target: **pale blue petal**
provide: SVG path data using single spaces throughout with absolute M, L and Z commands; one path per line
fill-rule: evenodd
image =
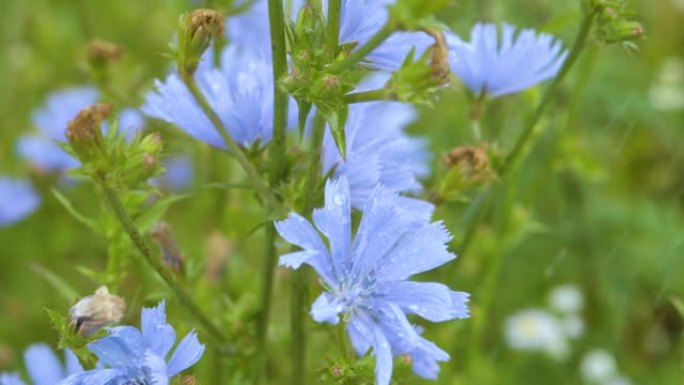
M 16 153 L 22 158 L 29 162 L 32 166 L 42 171 L 55 172 L 61 172 L 73 168 L 78 167 L 79 163 L 77 160 L 63 150 L 54 140 L 44 136 L 31 135 L 29 136 L 22 136 L 15 144 Z
M 145 373 L 149 380 L 150 384 L 159 385 L 169 385 L 169 375 L 167 375 L 167 366 L 164 358 L 159 356 L 152 352 L 146 352 L 144 357 Z
M 25 385 L 25 384 L 21 378 L 18 373 L 10 373 L 0 372 L 0 385 Z
M 24 360 L 28 374 L 34 385 L 53 385 L 65 378 L 62 365 L 54 351 L 50 347 L 45 344 L 33 344 L 24 352 Z
M 17 222 L 23 219 L 35 211 L 41 203 L 41 199 L 29 180 L 19 179 L 2 176 L 0 174 L 0 227 L 7 226 Z
M 451 236 L 441 222 L 436 222 L 419 229 L 406 238 L 402 240 L 401 244 L 394 248 L 392 253 L 385 254 L 383 259 L 379 264 L 378 279 L 385 281 L 402 280 L 419 273 L 430 270 L 456 258 L 456 256 L 448 251 L 445 244 L 451 240 Z
M 359 356 L 365 355 L 368 350 L 372 347 L 372 335 L 369 334 L 367 329 L 361 321 L 359 321 L 358 317 L 353 317 L 347 324 L 346 329 L 353 347 L 356 352 Z
M 66 375 L 70 375 L 75 373 L 79 373 L 84 370 L 79 361 L 77 356 L 69 349 L 65 349 L 65 363 Z
M 321 323 L 325 322 L 333 324 L 338 324 L 339 320 L 339 315 L 344 309 L 344 305 L 338 300 L 329 294 L 324 292 L 312 303 L 311 314 L 312 318 L 317 322 Z
M 200 343 L 195 332 L 193 330 L 184 338 L 175 349 L 171 358 L 168 363 L 167 373 L 168 377 L 172 377 L 196 363 L 201 357 L 205 349 L 204 345 Z
M 149 349 L 157 355 L 163 358 L 167 356 L 175 341 L 176 337 L 174 329 L 166 323 L 165 305 L 165 301 L 162 300 L 157 307 L 151 308 L 143 308 L 141 316 L 141 327 L 143 342 L 145 349 Z
M 294 269 L 298 269 L 303 263 L 310 263 L 313 258 L 320 256 L 320 252 L 315 250 L 304 250 L 306 251 L 301 251 L 289 253 L 284 255 L 280 256 L 279 265 Z
M 446 286 L 442 284 L 429 282 L 396 281 L 384 283 L 377 290 L 385 294 L 382 297 L 384 300 L 400 306 L 405 313 L 416 314 L 428 320 L 435 322 L 441 322 L 457 318 L 463 318 L 463 310 L 467 302 L 467 298 L 456 295 Z
M 88 344 L 88 348 L 105 364 L 111 367 L 117 367 L 136 366 L 137 362 L 142 359 L 144 349 L 143 348 L 142 336 L 138 330 L 129 326 L 121 326 L 110 329 L 111 334 L 103 338 Z
M 121 385 L 126 384 L 125 372 L 119 369 L 96 369 L 74 374 L 68 377 L 59 384 L 61 385 Z
M 313 214 L 314 221 L 318 229 L 328 238 L 330 247 L 330 257 L 333 262 L 333 269 L 339 277 L 351 268 L 351 256 L 349 251 L 351 240 L 351 207 L 349 186 L 346 179 L 333 181 L 329 180 L 326 182 L 325 195 L 325 204 L 324 208 L 315 210 Z

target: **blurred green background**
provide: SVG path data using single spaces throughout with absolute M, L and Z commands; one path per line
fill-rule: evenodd
M 566 81 L 539 126 L 537 140 L 506 186 L 499 186 L 492 209 L 476 232 L 471 248 L 457 262 L 430 274 L 456 289 L 472 293 L 472 319 L 428 326 L 428 336 L 450 353 L 453 360 L 443 366 L 439 384 L 582 384 L 579 366 L 585 352 L 595 348 L 606 349 L 616 356 L 620 372 L 635 384 L 684 385 L 682 318 L 673 303 L 684 298 L 684 30 L 684 2 L 680 0 L 635 1 L 634 6 L 647 32 L 636 53 L 617 45 L 591 44 Z M 23 348 L 38 340 L 56 344 L 44 307 L 66 312 L 71 304 L 46 278 L 48 270 L 85 296 L 98 286 L 74 267 L 104 268 L 108 243 L 69 216 L 50 192 L 54 180 L 31 169 L 14 155 L 14 141 L 21 135 L 34 130 L 29 117 L 49 93 L 60 88 L 93 83 L 93 74 L 86 59 L 87 42 L 98 37 L 125 47 L 125 57 L 110 68 L 109 81 L 115 102 L 138 107 L 155 79 L 164 76 L 171 66 L 165 54 L 180 13 L 195 6 L 179 0 L 111 1 L 59 0 L 3 0 L 0 4 L 0 174 L 31 175 L 45 199 L 40 209 L 27 219 L 0 232 L 0 371 L 20 367 Z M 228 176 L 228 158 L 190 140 L 167 126 L 152 122 L 148 128 L 161 130 L 168 152 L 191 155 L 197 164 L 196 189 L 191 197 L 174 204 L 167 217 L 186 256 L 193 292 L 236 339 L 249 340 L 252 330 L 245 313 L 254 306 L 260 285 L 258 274 L 262 232 L 251 232 L 261 219 L 242 202 L 250 197 L 243 192 L 202 188 L 203 184 L 241 178 L 234 167 Z M 519 309 L 545 307 L 548 291 L 561 284 L 574 284 L 583 292 L 585 334 L 571 342 L 571 354 L 561 362 L 539 354 L 514 351 L 505 344 L 504 320 Z M 579 22 L 579 1 L 461 1 L 439 17 L 464 37 L 477 20 L 513 23 L 554 33 L 569 47 Z M 446 90 L 433 110 L 424 108 L 410 132 L 430 138 L 437 166 L 448 151 L 460 145 L 473 143 L 468 119 L 469 101 L 462 89 Z M 483 137 L 495 150 L 508 152 L 544 86 L 490 102 L 482 122 Z M 127 322 L 138 326 L 139 307 L 173 295 L 132 256 L 130 273 L 120 293 L 128 301 Z M 273 377 L 288 376 L 287 272 L 280 271 L 271 349 Z M 200 383 L 242 383 L 247 362 L 219 358 L 210 350 L 196 370 Z M 84 213 L 96 216 L 100 208 L 91 185 L 58 186 Z M 311 324 L 313 337 L 309 357 L 312 379 L 325 364 L 318 353 L 333 350 L 325 328 Z M 436 212 L 459 241 L 466 202 L 449 202 Z M 171 320 L 184 332 L 196 326 L 180 306 L 171 306 Z M 473 343 L 471 330 L 476 319 L 483 320 L 482 338 Z M 394 376 L 401 383 L 429 383 L 410 376 Z M 482 299 L 490 291 L 492 302 L 482 319 Z M 463 197 L 471 197 L 475 190 L 468 189 Z

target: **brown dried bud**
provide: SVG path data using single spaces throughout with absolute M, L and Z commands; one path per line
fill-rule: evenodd
M 199 35 L 211 37 L 218 39 L 222 37 L 224 33 L 224 17 L 220 12 L 208 9 L 196 9 L 190 13 L 189 20 L 189 30 L 191 37 L 195 37 Z
M 455 166 L 461 166 L 469 174 L 475 174 L 480 173 L 489 169 L 490 162 L 489 161 L 489 157 L 486 150 L 482 147 L 465 145 L 466 146 L 460 146 L 452 150 L 445 156 L 444 161 L 447 165 L 454 167 Z
M 338 364 L 334 364 L 330 369 L 330 372 L 333 377 L 338 378 L 342 377 L 344 374 L 344 367 Z
M 99 103 L 81 110 L 75 118 L 69 122 L 65 134 L 67 139 L 80 159 L 85 162 L 95 159 L 101 152 L 103 145 L 102 134 L 100 128 L 101 121 L 107 118 L 113 109 L 113 105 L 103 103 Z
M 196 377 L 192 375 L 184 375 L 180 377 L 180 385 L 195 385 L 199 384 L 199 383 Z
M 446 83 L 450 74 L 449 57 L 449 50 L 444 33 L 440 30 L 434 29 L 427 29 L 423 31 L 431 36 L 435 39 L 435 42 L 431 57 L 431 66 L 433 78 L 441 84 Z
M 161 249 L 164 263 L 170 268 L 177 273 L 182 274 L 184 270 L 183 256 L 178 246 L 172 231 L 168 223 L 161 221 L 154 224 L 150 232 L 150 235 L 153 240 Z
M 208 281 L 215 283 L 219 281 L 224 274 L 225 268 L 233 250 L 233 245 L 230 240 L 225 237 L 218 231 L 213 231 L 208 238 L 206 246 L 207 252 L 207 260 L 205 270 L 205 276 Z
M 88 60 L 96 64 L 105 63 L 116 61 L 120 59 L 124 52 L 123 47 L 101 39 L 92 39 L 88 45 Z
M 106 286 L 102 286 L 96 290 L 94 294 L 83 298 L 74 305 L 70 310 L 70 314 L 71 324 L 74 328 L 76 333 L 86 336 L 91 335 L 106 325 L 119 322 L 123 317 L 125 309 L 125 303 L 124 299 L 118 296 L 110 294 Z

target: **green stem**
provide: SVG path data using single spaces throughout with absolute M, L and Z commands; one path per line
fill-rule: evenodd
M 365 44 L 359 48 L 351 52 L 349 56 L 342 60 L 334 63 L 330 65 L 329 70 L 330 74 L 339 74 L 355 65 L 381 44 L 393 33 L 395 29 L 394 25 L 388 22 Z
M 306 331 L 305 326 L 307 314 L 307 277 L 304 270 L 295 270 L 292 277 L 292 288 L 293 294 L 291 304 L 292 356 L 293 361 L 292 374 L 292 385 L 304 385 L 306 380 L 305 370 L 306 350 Z M 325 120 L 321 114 L 317 113 L 314 119 L 309 155 L 309 162 L 303 186 L 304 196 L 301 205 L 300 212 L 307 216 L 312 211 L 320 167 L 321 151 L 325 130 Z
M 330 0 L 328 6 L 328 14 L 327 37 L 326 44 L 328 51 L 332 54 L 333 58 L 337 56 L 339 34 L 340 30 L 341 6 L 342 0 Z
M 281 212 L 284 211 L 279 200 L 269 187 L 267 183 L 263 180 L 254 166 L 230 135 L 227 129 L 213 109 L 211 107 L 199 88 L 195 80 L 192 76 L 182 76 L 184 82 L 199 105 L 215 127 L 228 148 L 228 152 L 235 157 L 247 174 L 259 195 L 264 199 L 269 206 Z
M 199 307 L 190 296 L 175 280 L 171 274 L 165 267 L 159 258 L 155 258 L 148 244 L 143 237 L 128 214 L 117 192 L 111 187 L 105 185 L 105 193 L 107 201 L 112 210 L 131 240 L 150 267 L 156 272 L 175 293 L 180 301 L 201 324 L 212 337 L 211 341 L 216 342 L 218 347 L 227 353 L 233 351 L 233 347 L 229 345 L 229 339 L 218 329 L 204 312 Z
M 396 98 L 392 97 L 385 88 L 373 90 L 354 93 L 344 95 L 344 102 L 348 104 L 361 103 L 366 102 L 386 100 L 396 100 Z
M 580 28 L 569 54 L 559 72 L 547 90 L 541 102 L 526 123 L 524 131 L 518 139 L 513 149 L 506 158 L 501 171 L 502 176 L 506 174 L 509 169 L 513 168 L 522 155 L 522 151 L 530 140 L 535 127 L 541 118 L 563 80 L 578 59 L 584 48 L 596 15 L 595 11 L 584 15 Z
M 570 52 L 558 74 L 544 95 L 543 99 L 527 122 L 524 130 L 510 154 L 506 158 L 505 162 L 500 171 L 501 179 L 508 177 L 515 168 L 517 162 L 521 160 L 523 150 L 531 139 L 535 127 L 553 98 L 560 84 L 576 62 L 585 46 L 595 18 L 595 12 L 584 14 L 581 25 Z M 476 358 L 480 357 L 483 335 L 492 304 L 497 281 L 501 268 L 503 255 L 499 252 L 491 262 L 485 274 L 481 296 L 480 305 L 481 311 L 476 322 L 472 323 L 472 329 L 470 334 L 468 354 L 468 377 L 473 381 L 473 376 L 477 371 Z M 473 204 L 472 219 L 466 229 L 466 235 L 460 247 L 460 253 L 462 257 L 473 238 L 477 228 L 485 216 L 491 202 L 492 192 L 491 187 L 485 187 L 480 193 Z
M 282 179 L 285 171 L 286 131 L 288 104 L 288 95 L 278 85 L 278 81 L 287 75 L 287 66 L 284 24 L 284 13 L 282 0 L 268 0 L 268 6 L 273 64 L 273 88 L 274 96 L 273 137 L 269 147 L 269 181 L 271 186 L 277 186 Z M 268 329 L 274 282 L 274 274 L 277 261 L 277 251 L 275 246 L 276 234 L 274 224 L 270 223 L 265 226 L 265 245 L 262 277 L 263 277 L 262 285 L 260 315 L 257 325 L 257 343 L 260 360 L 258 367 L 259 382 L 263 379 L 266 370 Z

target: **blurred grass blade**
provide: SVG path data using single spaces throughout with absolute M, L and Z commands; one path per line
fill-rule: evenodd
M 71 304 L 79 297 L 78 292 L 71 287 L 63 278 L 39 264 L 32 263 L 29 265 L 29 269 L 43 278 L 67 301 L 67 303 Z
M 72 217 L 82 224 L 86 226 L 92 230 L 96 232 L 101 232 L 99 227 L 96 222 L 80 213 L 76 209 L 68 199 L 57 190 L 53 188 L 51 191 L 53 194 L 62 205 Z

